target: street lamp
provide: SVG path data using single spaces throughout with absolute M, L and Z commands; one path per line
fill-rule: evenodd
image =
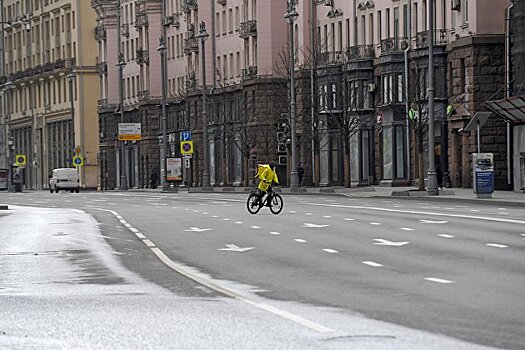
M 118 0 L 117 5 L 117 32 L 118 54 L 118 60 L 117 65 L 119 69 L 118 71 L 119 89 L 119 103 L 120 119 L 120 123 L 124 123 L 124 111 L 123 100 L 124 96 L 123 75 L 123 70 L 126 63 L 124 59 L 124 54 L 122 50 L 121 31 L 121 0 Z M 127 171 L 126 167 L 125 150 L 124 141 L 119 141 L 120 155 L 120 162 L 119 166 L 120 170 L 120 190 L 128 190 L 126 171 Z
M 434 1 L 430 0 L 428 3 L 429 11 L 429 27 L 428 31 L 429 45 L 429 50 L 428 93 L 429 127 L 429 163 L 428 174 L 427 195 L 439 195 L 436 170 L 435 165 L 435 153 L 434 146 L 435 142 L 434 107 Z
M 294 28 L 294 23 L 299 15 L 295 8 L 295 0 L 289 0 L 287 13 L 283 17 L 288 20 L 290 28 L 290 97 L 291 101 L 290 106 L 291 141 L 292 164 L 291 173 L 291 185 L 290 187 L 291 191 L 296 191 L 300 189 L 297 167 L 297 153 L 296 146 L 297 141 L 296 132 L 296 118 L 295 83 L 295 79 L 294 75 L 295 71 L 295 51 Z
M 167 87 L 167 83 L 166 54 L 167 48 L 165 44 L 165 36 L 161 35 L 159 39 L 159 46 L 156 50 L 160 52 L 161 58 L 161 69 L 162 91 L 161 103 L 162 117 L 161 116 L 162 124 L 162 131 L 163 133 L 162 138 L 163 142 L 162 149 L 162 172 L 161 177 L 162 187 L 163 191 L 167 191 L 169 187 L 167 180 L 167 164 L 166 159 L 168 156 L 167 131 L 166 104 Z
M 76 152 L 75 130 L 75 118 L 74 103 L 73 90 L 74 92 L 73 86 L 76 76 L 72 69 L 67 75 L 67 78 L 69 82 L 69 94 L 70 100 L 71 122 L 71 136 L 72 145 L 75 150 L 74 152 Z M 71 150 L 68 151 L 71 152 Z M 70 152 L 69 155 L 71 154 Z
M 9 192 L 14 192 L 13 181 L 13 171 L 12 171 L 14 155 L 14 143 L 12 131 L 11 112 L 11 105 L 10 101 L 11 97 L 10 90 L 14 88 L 14 84 L 9 80 L 4 84 L 4 90 L 5 102 L 7 117 L 7 164 L 8 172 L 7 183 Z
M 203 139 L 203 154 L 204 158 L 203 173 L 203 182 L 202 186 L 204 190 L 211 190 L 209 171 L 208 137 L 207 120 L 207 113 L 206 90 L 206 78 L 205 55 L 205 42 L 209 36 L 209 35 L 206 31 L 205 21 L 201 21 L 199 25 L 199 33 L 197 37 L 201 42 L 201 68 L 202 90 L 202 102 L 203 106 L 202 117 Z

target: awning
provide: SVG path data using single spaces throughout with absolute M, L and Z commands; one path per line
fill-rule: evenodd
M 514 96 L 509 98 L 489 101 L 485 102 L 488 108 L 495 113 L 510 122 L 511 124 L 516 125 L 525 124 L 525 96 Z

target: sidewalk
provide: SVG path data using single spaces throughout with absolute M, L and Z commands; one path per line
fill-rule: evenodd
M 407 187 L 399 187 L 377 186 L 347 188 L 336 186 L 334 187 L 302 187 L 299 192 L 293 192 L 288 188 L 280 188 L 275 190 L 287 195 L 326 195 L 345 196 L 359 198 L 394 198 L 398 200 L 439 201 L 449 201 L 469 203 L 479 203 L 495 205 L 525 207 L 525 193 L 509 191 L 496 191 L 492 194 L 492 198 L 476 198 L 476 195 L 471 188 L 445 188 L 441 190 L 439 196 L 428 196 L 425 191 L 418 191 L 416 187 L 411 186 Z M 254 189 L 247 187 L 233 187 L 213 187 L 211 191 L 206 191 L 199 187 L 183 188 L 178 188 L 178 192 L 201 193 L 248 193 Z M 131 189 L 128 191 L 163 192 L 160 188 L 155 190 L 143 189 Z

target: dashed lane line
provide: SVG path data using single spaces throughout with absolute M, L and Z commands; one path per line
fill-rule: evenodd
M 492 243 L 486 243 L 485 245 L 487 246 L 499 248 L 509 248 L 507 247 L 509 246 L 500 244 Z
M 328 253 L 333 254 L 340 253 L 336 250 L 330 249 L 324 249 L 322 250 Z
M 372 261 L 362 261 L 363 264 L 373 267 L 383 267 L 383 265 Z
M 178 273 L 189 278 L 202 285 L 222 294 L 233 298 L 283 318 L 296 323 L 320 333 L 332 333 L 334 330 L 279 308 L 257 301 L 253 300 L 232 288 L 221 286 L 219 281 L 216 281 L 202 274 L 193 271 L 197 269 L 179 263 L 170 259 L 160 248 L 154 246 L 155 244 L 142 235 L 141 239 L 163 263 Z M 113 210 L 91 207 L 95 209 L 112 213 L 115 216 L 120 215 Z M 148 246 L 149 241 L 153 246 Z
M 414 229 L 412 228 L 403 227 L 399 229 L 402 229 L 400 230 L 409 231 L 414 231 Z
M 445 238 L 453 238 L 456 236 L 445 234 L 438 234 L 438 236 Z
M 299 243 L 306 243 L 307 241 L 303 239 L 295 239 L 293 240 Z
M 428 278 L 423 278 L 428 281 L 433 282 L 444 284 L 451 284 L 456 282 L 454 281 L 438 278 L 432 277 L 426 277 Z

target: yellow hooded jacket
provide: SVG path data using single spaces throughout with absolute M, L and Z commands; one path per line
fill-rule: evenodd
M 272 183 L 278 183 L 279 181 L 276 172 L 273 171 L 268 164 L 259 164 L 257 173 L 255 177 L 260 179 L 258 186 L 259 190 L 263 191 L 267 191 L 269 187 Z

